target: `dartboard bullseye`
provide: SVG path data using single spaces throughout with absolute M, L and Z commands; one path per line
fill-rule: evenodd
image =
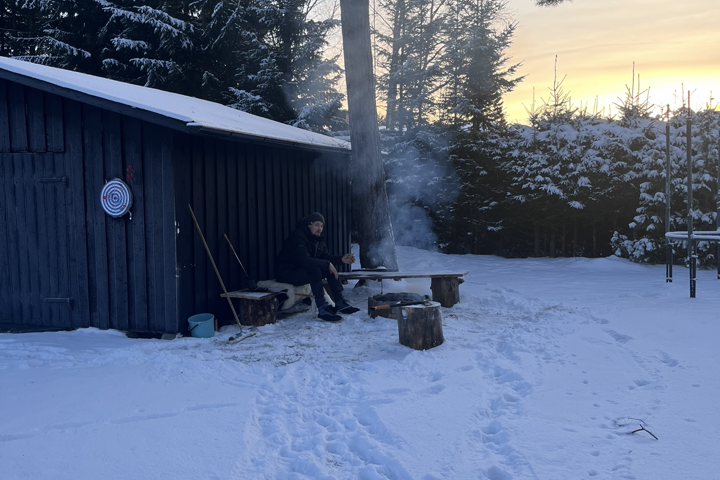
M 100 199 L 103 210 L 109 215 L 116 218 L 125 214 L 129 211 L 132 204 L 132 194 L 128 186 L 121 180 L 116 178 L 106 183 L 103 188 L 100 195 Z

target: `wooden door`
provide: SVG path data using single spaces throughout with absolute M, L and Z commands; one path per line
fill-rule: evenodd
M 62 154 L 44 153 L 0 153 L 0 246 L 0 323 L 68 328 L 72 327 L 72 311 L 75 301 L 69 273 L 72 251 L 84 250 L 86 245 L 70 245 L 69 238 L 70 221 L 69 214 L 70 187 Z

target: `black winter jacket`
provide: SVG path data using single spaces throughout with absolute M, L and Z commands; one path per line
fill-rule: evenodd
M 339 266 L 342 262 L 342 256 L 330 255 L 325 242 L 324 237 L 314 237 L 303 220 L 297 222 L 297 228 L 288 237 L 285 241 L 277 257 L 274 269 L 276 278 L 284 276 L 283 273 L 292 271 L 301 268 L 319 267 L 323 271 L 328 271 L 330 262 Z

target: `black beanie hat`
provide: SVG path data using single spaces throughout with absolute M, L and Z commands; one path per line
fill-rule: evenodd
M 318 212 L 314 212 L 307 216 L 306 218 L 306 224 L 308 225 L 318 221 L 322 222 L 324 225 L 325 221 L 323 215 Z

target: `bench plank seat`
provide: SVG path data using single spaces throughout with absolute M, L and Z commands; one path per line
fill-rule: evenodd
M 388 279 L 399 280 L 409 278 L 444 278 L 449 277 L 458 278 L 466 275 L 470 272 L 402 272 L 380 271 L 353 271 L 349 272 L 339 272 L 339 278 L 348 280 L 353 279 L 382 280 Z
M 463 282 L 462 278 L 470 272 L 402 272 L 380 271 L 353 271 L 349 272 L 338 272 L 339 280 L 401 280 L 411 278 L 431 278 L 431 288 L 433 301 L 439 302 L 443 307 L 451 307 L 460 301 L 459 294 L 459 284 Z

